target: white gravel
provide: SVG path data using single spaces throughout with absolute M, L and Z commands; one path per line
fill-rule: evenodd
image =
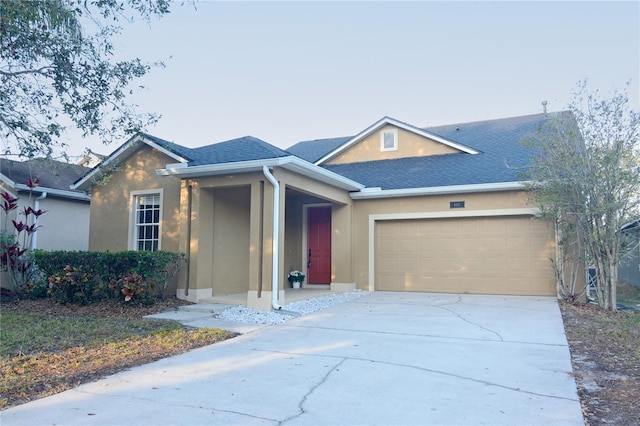
M 361 290 L 354 290 L 350 292 L 338 293 L 309 299 L 291 303 L 282 307 L 284 311 L 294 312 L 298 315 L 291 315 L 284 313 L 279 313 L 272 311 L 264 311 L 259 309 L 240 306 L 231 307 L 218 314 L 218 318 L 231 321 L 235 321 L 248 323 L 269 324 L 279 324 L 296 317 L 332 307 L 334 306 L 357 298 L 369 293 Z

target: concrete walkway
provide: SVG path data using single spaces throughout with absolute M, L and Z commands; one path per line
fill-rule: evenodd
M 431 424 L 472 425 L 584 425 L 572 372 L 568 347 L 557 302 L 552 298 L 375 292 L 332 308 L 272 326 L 259 326 L 234 339 L 133 369 L 65 392 L 4 411 L 1 415 L 2 425 L 194 425 L 198 424 L 295 425 L 427 425 Z

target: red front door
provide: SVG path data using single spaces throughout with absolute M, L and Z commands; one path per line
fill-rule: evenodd
M 307 284 L 330 284 L 331 280 L 331 206 L 325 207 L 313 207 L 308 209 L 307 214 L 307 246 L 308 250 L 307 265 Z

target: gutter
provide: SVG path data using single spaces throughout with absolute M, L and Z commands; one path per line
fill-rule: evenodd
M 185 296 L 189 296 L 190 282 L 190 278 L 191 250 L 192 228 L 191 217 L 192 219 L 192 209 L 193 189 L 193 185 L 188 185 L 187 218 L 187 233 L 186 262 L 187 266 L 186 273 Z
M 38 222 L 38 218 L 39 217 L 35 216 L 34 223 L 34 227 L 35 231 L 33 234 L 31 242 L 31 249 L 32 251 L 37 249 Z M 36 212 L 41 209 L 39 209 L 40 205 L 40 200 L 42 200 L 46 198 L 48 194 L 47 192 L 42 192 L 40 196 L 35 199 L 34 204 L 34 209 Z
M 271 173 L 266 165 L 263 165 L 263 175 L 269 180 L 273 186 L 274 193 L 273 198 L 273 226 L 272 233 L 273 231 L 272 242 L 272 307 L 277 310 L 281 310 L 283 308 L 278 303 L 278 280 L 279 258 L 278 240 L 279 230 L 279 205 L 280 201 L 279 198 L 280 186 L 278 182 Z
M 49 195 L 57 196 L 74 199 L 86 201 L 90 201 L 91 200 L 90 196 L 84 193 L 68 190 L 63 190 L 44 187 L 39 186 L 34 188 L 30 188 L 24 184 L 17 184 L 13 187 L 19 191 L 47 193 Z
M 466 193 L 472 193 L 519 190 L 525 189 L 527 182 L 502 182 L 498 183 L 475 184 L 463 185 L 457 185 L 434 187 L 413 188 L 384 190 L 380 188 L 367 188 L 363 189 L 359 192 L 354 192 L 350 193 L 350 197 L 355 200 L 362 199 L 372 199 L 417 196 L 436 195 Z
M 347 178 L 343 176 L 320 167 L 294 156 L 282 157 L 217 164 L 209 164 L 193 166 L 189 166 L 185 163 L 167 164 L 165 168 L 156 170 L 157 176 L 176 176 L 184 178 L 188 178 L 205 176 L 222 175 L 230 173 L 264 172 L 263 167 L 273 168 L 274 167 L 280 167 L 329 184 L 348 191 L 358 191 L 363 189 L 364 185 Z

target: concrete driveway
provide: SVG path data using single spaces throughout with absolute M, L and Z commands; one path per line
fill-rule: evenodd
M 262 327 L 234 339 L 133 369 L 63 393 L 4 411 L 1 415 L 2 425 L 193 425 L 197 424 L 322 425 L 427 425 L 431 424 L 584 425 L 571 367 L 569 351 L 558 306 L 554 298 L 375 292 L 332 308 L 292 320 L 284 324 Z

